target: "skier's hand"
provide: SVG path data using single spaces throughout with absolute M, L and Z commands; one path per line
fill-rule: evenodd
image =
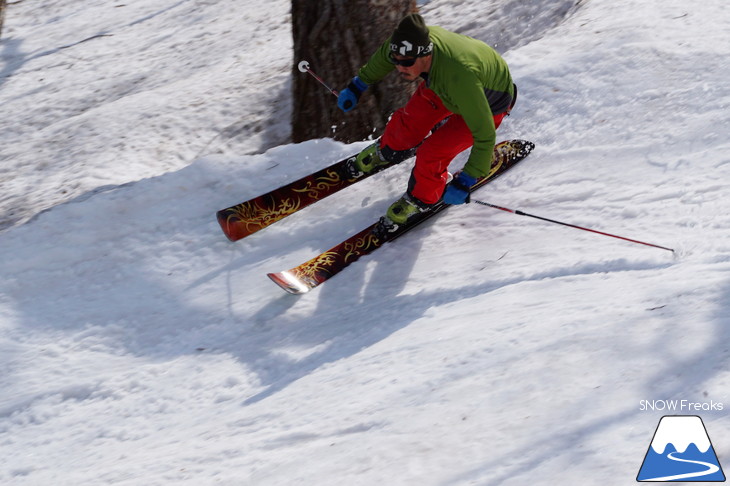
M 369 86 L 361 80 L 358 76 L 355 76 L 344 90 L 341 91 L 338 97 L 337 106 L 344 112 L 348 112 L 354 108 L 358 102 L 361 95 Z
M 443 197 L 443 201 L 447 204 L 453 204 L 451 205 L 461 204 L 469 202 L 469 189 L 478 181 L 464 172 L 461 172 L 446 188 Z

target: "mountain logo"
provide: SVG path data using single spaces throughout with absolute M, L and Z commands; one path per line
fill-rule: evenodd
M 677 481 L 700 482 L 724 482 L 726 478 L 711 443 L 702 419 L 698 416 L 673 415 L 662 417 L 655 432 L 637 477 L 637 482 L 662 482 Z

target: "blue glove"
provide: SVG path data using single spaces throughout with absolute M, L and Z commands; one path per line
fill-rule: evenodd
M 461 171 L 458 175 L 446 188 L 443 196 L 443 200 L 446 204 L 450 204 L 454 205 L 469 202 L 469 190 L 478 180 Z
M 344 112 L 348 112 L 354 108 L 358 102 L 361 95 L 369 86 L 361 80 L 358 76 L 355 76 L 344 90 L 341 91 L 338 97 L 337 106 Z

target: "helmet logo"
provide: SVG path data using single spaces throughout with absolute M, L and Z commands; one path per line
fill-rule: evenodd
M 424 46 L 419 45 L 415 46 L 410 42 L 406 40 L 402 40 L 398 43 L 390 43 L 390 52 L 397 53 L 402 56 L 414 56 L 418 57 L 430 54 L 433 48 L 433 43 L 429 41 L 428 45 Z
M 399 52 L 402 56 L 406 56 L 408 52 L 412 51 L 413 47 L 413 45 L 409 42 L 405 40 L 404 40 L 400 43 L 404 46 L 400 48 Z

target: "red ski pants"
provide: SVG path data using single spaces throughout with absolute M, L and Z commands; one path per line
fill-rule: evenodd
M 409 193 L 426 204 L 436 203 L 442 196 L 447 180 L 447 168 L 455 156 L 473 145 L 473 138 L 470 130 L 461 116 L 449 111 L 435 92 L 426 87 L 426 83 L 421 83 L 406 105 L 396 111 L 388 122 L 381 140 L 381 147 L 387 146 L 396 151 L 409 149 L 423 142 L 417 150 L 415 164 L 409 185 Z M 507 112 L 493 116 L 496 129 L 507 114 Z M 429 132 L 439 123 L 445 120 L 444 124 L 428 136 Z

